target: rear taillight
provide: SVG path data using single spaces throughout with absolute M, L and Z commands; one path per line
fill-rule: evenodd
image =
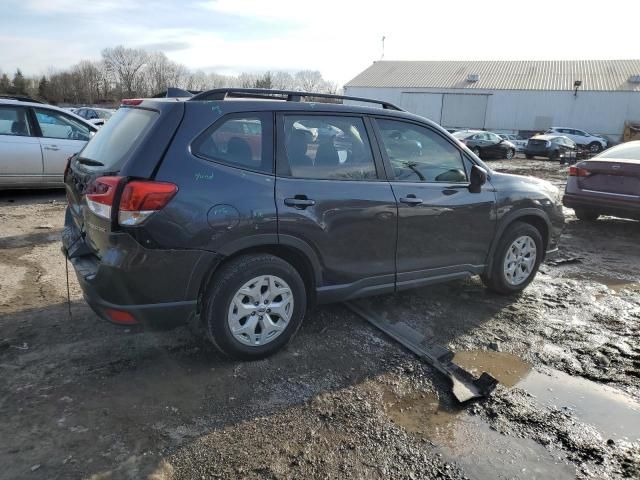
M 136 106 L 141 104 L 143 100 L 144 99 L 124 99 L 121 101 L 121 105 L 130 106 Z
M 141 223 L 153 213 L 164 208 L 177 192 L 178 188 L 175 184 L 166 182 L 144 181 L 131 181 L 125 185 L 120 201 L 119 207 L 118 220 L 120 225 L 137 225 Z
M 584 177 L 590 176 L 590 172 L 586 169 L 574 166 L 570 166 L 569 169 L 569 176 Z
M 177 186 L 171 183 L 165 182 L 145 181 L 135 180 L 126 184 L 123 189 L 118 206 L 118 224 L 123 225 L 138 225 L 155 212 L 164 208 L 177 192 Z M 101 218 L 110 219 L 114 205 L 116 190 L 123 177 L 112 176 L 98 177 L 87 191 L 86 196 L 87 205 L 92 212 Z
M 115 196 L 116 188 L 122 177 L 112 176 L 98 177 L 88 188 L 86 194 L 86 200 L 88 208 L 96 215 L 107 220 L 111 218 L 111 212 Z

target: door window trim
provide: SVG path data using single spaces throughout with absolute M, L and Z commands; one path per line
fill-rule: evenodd
M 477 163 L 469 156 L 461 148 L 440 132 L 428 125 L 407 119 L 389 116 L 373 115 L 370 117 L 372 126 L 375 131 L 380 152 L 383 159 L 384 167 L 388 174 L 387 178 L 389 182 L 399 182 L 405 184 L 415 183 L 424 185 L 428 184 L 433 185 L 445 185 L 470 186 L 470 173 L 465 158 L 477 165 Z M 382 139 L 382 136 L 377 121 L 377 119 L 395 121 L 409 124 L 424 128 L 443 139 L 459 152 L 460 156 L 460 160 L 467 179 L 465 182 L 445 182 L 425 181 L 401 182 L 396 179 Z
M 276 138 L 275 147 L 274 158 L 276 166 L 276 176 L 296 180 L 326 181 L 367 183 L 368 182 L 388 182 L 382 160 L 376 147 L 377 142 L 375 138 L 375 132 L 373 131 L 367 116 L 354 112 L 315 111 L 311 112 L 302 110 L 277 110 L 275 117 L 275 134 Z M 343 117 L 358 118 L 362 121 L 368 140 L 376 173 L 376 178 L 366 179 L 332 179 L 322 178 L 296 177 L 292 175 L 288 161 L 285 142 L 284 125 L 284 117 L 288 115 L 335 117 Z

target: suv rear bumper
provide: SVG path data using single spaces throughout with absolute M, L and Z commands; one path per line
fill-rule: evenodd
M 85 300 L 99 317 L 114 323 L 131 325 L 140 324 L 150 327 L 166 328 L 187 322 L 196 313 L 198 293 L 203 280 L 218 256 L 211 252 L 188 250 L 145 249 L 126 233 L 111 234 L 113 247 L 102 253 L 102 260 L 93 254 L 75 229 L 67 225 L 63 234 L 63 253 L 73 266 Z M 135 321 L 118 322 L 110 315 L 113 311 L 129 313 Z

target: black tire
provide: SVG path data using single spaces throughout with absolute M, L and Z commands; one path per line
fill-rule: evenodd
M 525 154 L 526 159 L 529 159 L 530 160 L 534 158 L 534 156 L 529 154 Z
M 293 337 L 301 325 L 306 312 L 307 298 L 305 285 L 299 273 L 289 263 L 278 257 L 267 254 L 253 254 L 239 257 L 224 266 L 215 274 L 205 295 L 203 307 L 203 323 L 206 329 L 208 338 L 224 354 L 235 359 L 254 360 L 269 356 L 285 346 Z M 228 312 L 233 298 L 240 288 L 247 282 L 260 275 L 274 275 L 285 281 L 291 290 L 294 302 L 291 317 L 285 329 L 275 338 L 268 343 L 258 346 L 245 345 L 235 338 L 231 332 L 227 319 Z
M 516 151 L 512 149 L 508 149 L 505 153 L 505 159 L 510 160 L 514 158 L 516 154 Z
M 591 153 L 596 154 L 602 151 L 602 146 L 600 143 L 596 142 L 593 142 L 589 144 L 588 147 Z
M 577 218 L 582 221 L 587 221 L 592 222 L 597 220 L 599 216 L 599 213 L 592 210 L 580 208 L 574 208 L 574 211 Z
M 521 291 L 528 286 L 535 277 L 544 254 L 543 247 L 543 239 L 539 230 L 530 224 L 516 221 L 507 228 L 500 239 L 492 260 L 491 271 L 491 275 L 484 274 L 481 277 L 486 287 L 495 292 L 504 295 L 510 295 Z M 503 265 L 509 249 L 516 239 L 522 236 L 528 236 L 534 241 L 536 248 L 536 257 L 534 265 L 528 277 L 521 284 L 515 285 L 509 283 L 505 275 Z
M 472 150 L 473 153 L 479 158 L 481 158 L 481 152 L 479 148 L 478 147 L 474 147 Z

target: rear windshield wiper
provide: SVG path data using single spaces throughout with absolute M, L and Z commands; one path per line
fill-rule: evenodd
M 101 162 L 87 158 L 83 157 L 78 157 L 77 160 L 79 163 L 90 166 L 103 166 L 105 165 Z

